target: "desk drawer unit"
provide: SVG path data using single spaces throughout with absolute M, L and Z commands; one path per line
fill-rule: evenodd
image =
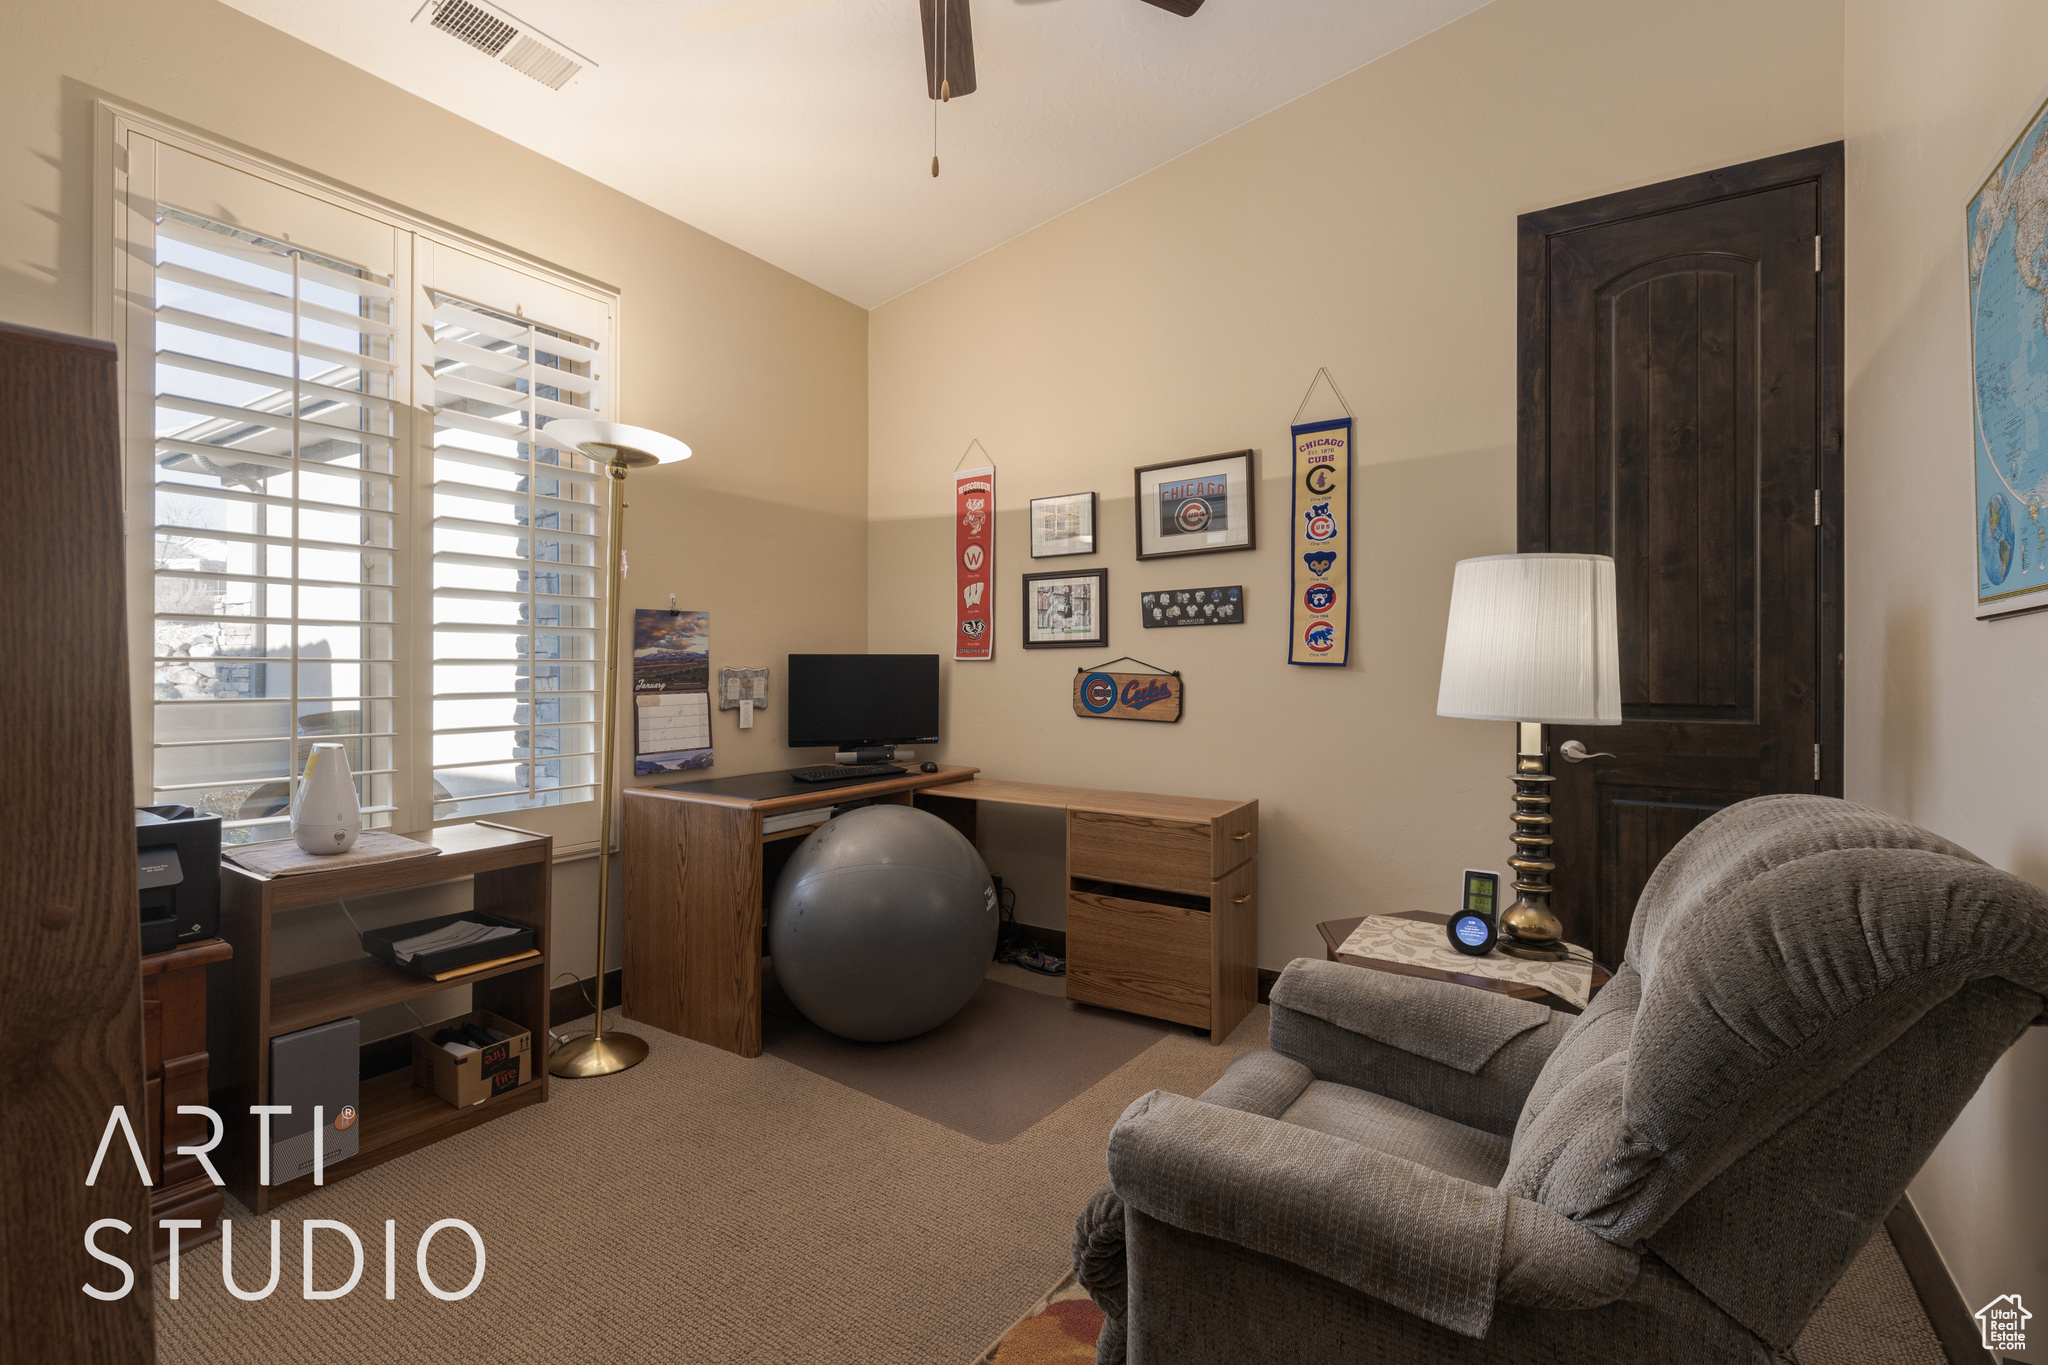
M 1076 1001 L 1120 1009 L 1208 1029 L 1213 1043 L 1220 1043 L 1256 1002 L 1257 900 L 1257 803 L 1188 802 L 1212 810 L 1108 811 L 1074 809 L 1068 812 L 1068 997 Z

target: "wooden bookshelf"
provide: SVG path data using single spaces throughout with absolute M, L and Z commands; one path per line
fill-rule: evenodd
M 222 863 L 222 935 L 234 948 L 228 1006 L 231 1042 L 223 1063 L 224 1174 L 232 1193 L 258 1214 L 317 1188 L 310 1177 L 270 1186 L 258 1185 L 257 1127 L 248 1107 L 269 1101 L 269 1041 L 276 1036 L 464 985 L 472 986 L 472 1009 L 490 1009 L 531 1029 L 531 1079 L 517 1089 L 461 1110 L 413 1084 L 410 1066 L 362 1081 L 357 1155 L 325 1169 L 328 1184 L 546 1098 L 552 867 L 551 838 L 482 821 L 407 835 L 442 849 L 439 855 L 283 876 L 266 876 Z M 352 897 L 456 881 L 472 883 L 472 908 L 532 927 L 538 955 L 443 982 L 416 978 L 367 955 L 282 977 L 271 975 L 271 943 L 277 913 Z
M 464 1109 L 457 1109 L 412 1082 L 410 1067 L 363 1080 L 359 1107 L 363 1115 L 357 1156 L 326 1167 L 325 1182 L 332 1183 L 462 1131 L 545 1099 L 545 1064 L 535 1066 L 536 1078 L 516 1089 Z M 310 1175 L 268 1188 L 268 1208 L 317 1189 Z

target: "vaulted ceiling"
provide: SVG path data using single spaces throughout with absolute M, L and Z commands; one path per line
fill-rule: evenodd
M 937 108 L 942 176 L 930 177 L 935 105 L 926 98 L 918 0 L 510 0 L 511 16 L 593 64 L 556 91 L 416 20 L 422 0 L 226 0 L 231 6 L 868 308 L 1468 13 L 1485 0 L 1211 0 L 1191 19 L 1133 0 L 972 0 L 978 91 Z

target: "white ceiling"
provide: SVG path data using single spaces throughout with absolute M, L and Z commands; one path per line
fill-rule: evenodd
M 1187 20 L 1136 0 L 973 0 L 972 17 L 979 89 L 940 111 L 941 178 L 931 180 L 933 105 L 925 97 L 918 0 L 509 0 L 509 13 L 597 63 L 558 93 L 413 20 L 422 0 L 227 0 L 233 7 L 868 308 L 1480 7 L 1486 0 L 1212 0 Z

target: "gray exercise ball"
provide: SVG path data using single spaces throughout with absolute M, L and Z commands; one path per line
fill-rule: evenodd
M 950 825 L 929 813 L 899 804 L 858 808 L 831 820 L 810 835 L 791 857 L 776 886 L 769 909 L 769 947 L 776 978 L 798 1009 L 817 1026 L 846 1039 L 871 1042 L 894 1041 L 924 1033 L 951 1018 L 975 995 L 993 957 L 1000 918 L 990 874 L 974 846 Z

